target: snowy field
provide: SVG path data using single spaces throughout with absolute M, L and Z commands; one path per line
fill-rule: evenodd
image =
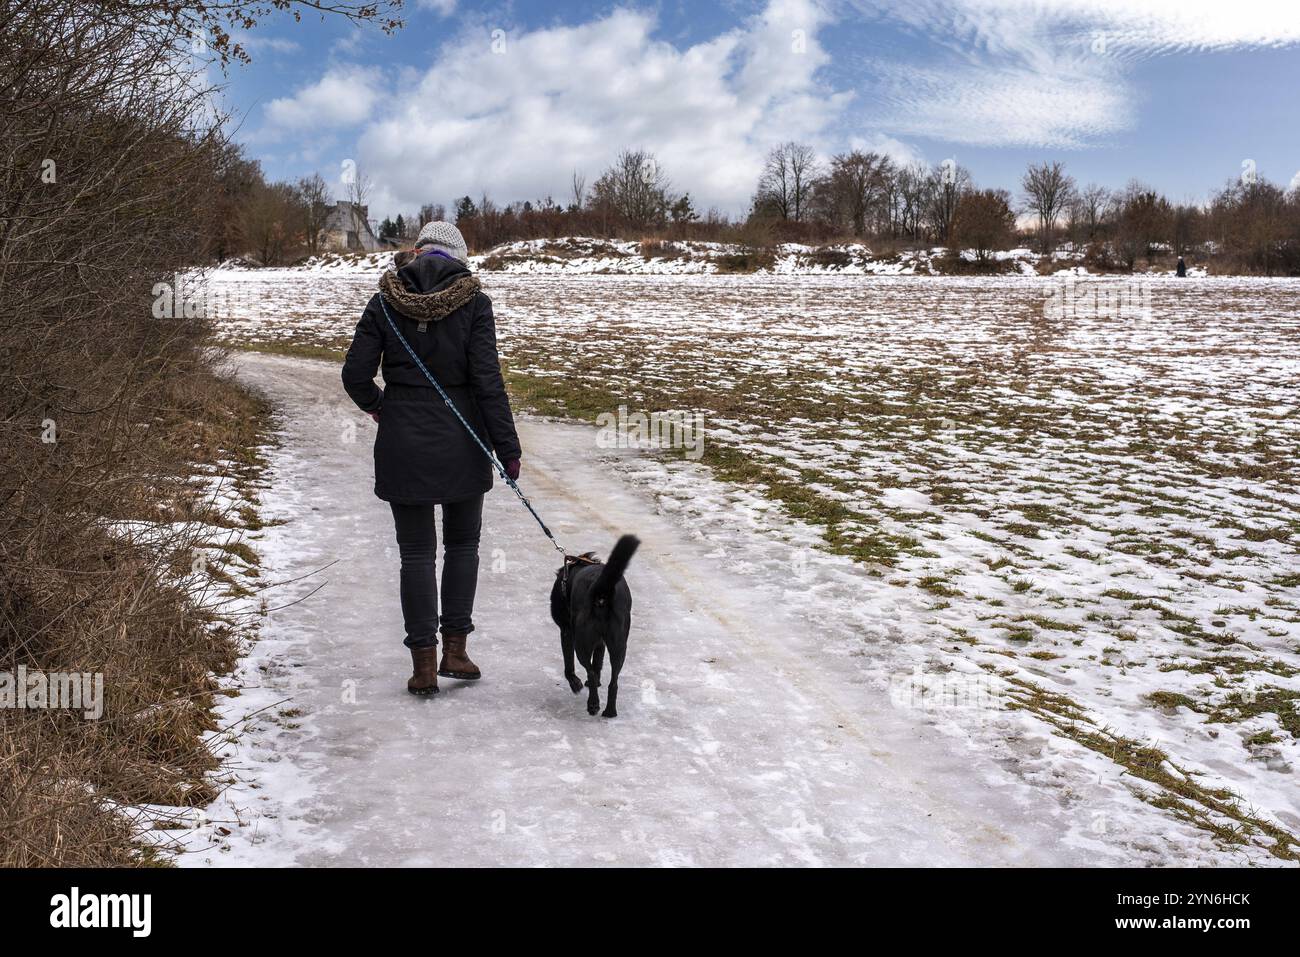
M 626 470 L 659 510 L 706 540 L 711 558 L 735 575 L 757 574 L 746 552 L 706 538 L 720 519 L 789 545 L 788 575 L 776 599 L 833 668 L 853 666 L 859 693 L 915 715 L 1069 811 L 1071 833 L 1118 839 L 1149 811 L 1177 828 L 1145 848 L 1129 847 L 1134 863 L 1294 860 L 1300 813 L 1295 767 L 1300 754 L 1300 494 L 1296 490 L 1300 282 L 1232 279 L 1066 279 L 819 275 L 598 275 L 488 272 L 482 275 L 497 308 L 502 348 L 517 393 L 541 410 L 579 415 L 675 410 L 705 417 L 705 464 L 731 485 L 727 496 L 699 494 L 698 467 L 671 448 L 650 456 L 656 467 Z M 377 277 L 370 270 L 224 270 L 213 276 L 224 338 L 265 347 L 343 348 Z M 1097 292 L 1125 295 L 1145 305 L 1141 315 L 1097 316 Z M 1115 792 L 1111 802 L 1072 804 L 1099 781 Z M 590 456 L 607 454 L 594 429 Z

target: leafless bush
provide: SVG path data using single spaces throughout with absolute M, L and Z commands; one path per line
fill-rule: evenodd
M 189 479 L 196 464 L 253 444 L 259 409 L 213 373 L 202 312 L 186 301 L 182 272 L 195 261 L 213 220 L 212 198 L 225 143 L 196 69 L 178 53 L 189 38 L 184 25 L 151 3 L 2 2 L 0 9 L 0 316 L 0 671 L 103 673 L 106 708 L 98 722 L 66 710 L 0 711 L 0 864 L 122 864 L 140 860 L 117 805 L 149 802 L 188 806 L 212 797 L 204 776 L 215 764 L 200 735 L 212 727 L 210 674 L 230 669 L 237 643 L 212 606 L 213 577 L 189 569 L 199 545 L 212 545 L 210 523 L 230 523 L 210 511 Z M 124 520 L 150 531 L 146 537 L 126 533 Z
M 981 266 L 990 263 L 993 251 L 1005 248 L 1014 234 L 1016 217 L 1010 207 L 1009 198 L 1004 191 L 990 190 L 973 190 L 964 195 L 957 205 L 951 228 L 955 248 L 972 248 L 976 254 L 976 260 Z

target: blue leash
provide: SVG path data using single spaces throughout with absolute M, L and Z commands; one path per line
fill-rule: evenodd
M 457 408 L 438 381 L 427 368 L 400 331 L 387 308 L 381 293 L 379 296 L 381 307 L 391 329 L 424 375 L 487 457 L 497 472 L 505 482 L 515 493 L 556 549 L 567 557 L 567 552 L 559 543 L 519 488 L 515 480 L 511 479 L 497 457 L 484 443 Z

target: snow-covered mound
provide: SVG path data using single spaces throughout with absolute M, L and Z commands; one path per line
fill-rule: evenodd
M 513 273 L 662 274 L 772 273 L 790 275 L 845 274 L 872 275 L 938 275 L 950 271 L 945 266 L 950 252 L 944 247 L 879 254 L 861 243 L 822 245 L 787 243 L 764 249 L 739 244 L 697 241 L 630 241 L 572 237 L 552 240 L 529 240 L 503 244 L 472 258 L 472 264 L 481 270 Z M 1041 255 L 1022 248 L 994 253 L 990 258 L 1001 267 L 999 271 L 1035 275 Z M 966 263 L 973 263 L 978 256 L 970 249 L 959 255 Z M 1068 251 L 1053 258 L 1079 259 L 1082 255 Z
M 1048 263 L 1061 265 L 1067 273 L 1086 274 L 1083 252 L 1064 244 L 1048 257 L 1023 247 L 989 253 L 990 266 L 978 267 L 976 250 L 964 249 L 954 258 L 945 246 L 883 253 L 859 243 L 816 245 L 789 243 L 763 248 L 731 243 L 685 240 L 657 240 L 635 241 L 581 237 L 511 241 L 470 257 L 470 265 L 475 271 L 530 274 L 541 273 L 647 275 L 689 275 L 767 273 L 787 275 L 936 275 L 990 271 L 1014 275 L 1039 276 Z M 392 265 L 393 250 L 370 253 L 318 254 L 290 267 L 263 267 L 245 257 L 228 260 L 217 267 L 217 272 L 234 273 L 253 271 L 266 275 L 376 276 Z

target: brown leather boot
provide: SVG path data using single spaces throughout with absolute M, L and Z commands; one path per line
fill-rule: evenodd
M 482 677 L 479 669 L 466 654 L 466 645 L 467 635 L 443 635 L 443 654 L 437 675 L 464 680 L 476 680 Z
M 439 693 L 435 668 L 438 650 L 436 646 L 410 649 L 412 657 L 414 672 L 407 684 L 408 692 L 417 695 L 433 695 Z

